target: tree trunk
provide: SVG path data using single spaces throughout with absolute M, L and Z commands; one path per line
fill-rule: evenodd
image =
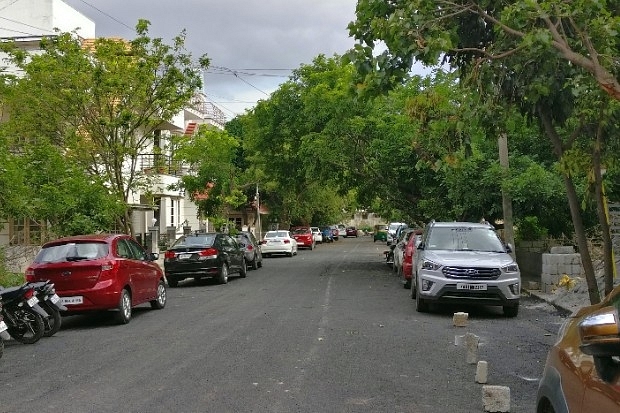
M 572 221 L 577 239 L 577 242 L 586 279 L 590 301 L 591 304 L 596 304 L 600 302 L 600 295 L 593 265 L 582 220 L 580 204 L 574 184 L 571 177 L 567 173 L 562 173 L 567 193 Z M 556 131 L 552 123 L 551 118 L 543 108 L 539 108 L 539 115 L 546 133 L 552 143 L 557 157 L 561 160 L 564 152 L 562 140 Z

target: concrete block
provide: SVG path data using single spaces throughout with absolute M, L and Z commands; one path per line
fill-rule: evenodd
M 485 361 L 479 361 L 477 364 L 475 379 L 476 383 L 480 383 L 483 384 L 487 383 L 488 375 L 488 363 Z
M 510 412 L 510 388 L 506 386 L 484 385 L 482 388 L 482 394 L 483 408 L 485 412 L 500 413 L 506 413 Z
M 454 344 L 456 346 L 460 346 L 464 345 L 465 340 L 465 336 L 463 335 L 455 335 L 455 339 Z
M 471 333 L 467 333 L 465 336 L 466 352 L 466 364 L 477 364 L 478 355 L 479 337 Z
M 575 252 L 573 246 L 552 246 L 550 249 L 550 253 L 553 254 L 571 254 Z
M 535 281 L 528 281 L 526 285 L 526 288 L 529 290 L 540 290 L 540 283 Z
M 457 327 L 463 327 L 467 326 L 468 322 L 468 313 L 462 312 L 455 312 L 453 316 L 453 325 Z

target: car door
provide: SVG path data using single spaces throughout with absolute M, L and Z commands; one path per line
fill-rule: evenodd
M 160 275 L 155 263 L 149 260 L 147 252 L 133 239 L 125 239 L 125 240 L 132 252 L 132 264 L 135 268 L 136 280 L 140 294 L 138 299 L 142 302 L 155 298 Z

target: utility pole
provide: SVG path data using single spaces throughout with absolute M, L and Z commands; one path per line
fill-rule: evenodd
M 257 220 L 258 234 L 258 240 L 260 241 L 262 238 L 261 224 L 260 211 L 260 199 L 258 183 L 256 185 L 256 196 L 255 194 L 256 202 Z
M 504 223 L 504 234 L 505 242 L 511 245 L 513 249 L 511 256 L 516 259 L 514 239 L 512 204 L 511 196 L 506 191 L 502 189 L 502 199 Z M 508 177 L 509 167 L 508 146 L 506 133 L 500 133 L 498 138 L 499 156 L 500 165 L 502 170 L 502 179 Z

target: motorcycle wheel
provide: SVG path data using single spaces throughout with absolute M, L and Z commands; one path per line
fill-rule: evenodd
M 61 329 L 62 319 L 60 312 L 56 307 L 49 304 L 45 302 L 39 302 L 41 306 L 49 316 L 47 319 L 44 319 L 44 332 L 43 336 L 50 337 L 57 333 Z
M 8 332 L 12 338 L 19 342 L 26 344 L 32 344 L 37 342 L 44 334 L 44 324 L 43 317 L 30 308 L 20 308 L 15 311 L 14 316 L 18 324 L 14 325 L 8 326 Z

